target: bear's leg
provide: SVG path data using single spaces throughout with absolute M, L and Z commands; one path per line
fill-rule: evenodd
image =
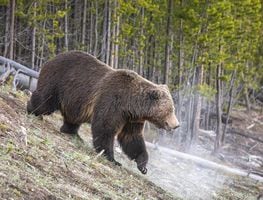
M 60 129 L 61 132 L 64 133 L 70 134 L 74 135 L 72 134 L 77 134 L 80 126 L 79 124 L 73 124 L 68 122 L 64 120 L 64 122 L 61 128 Z
M 107 159 L 108 160 L 119 166 L 121 166 L 121 164 L 114 159 L 114 150 L 113 152 L 114 140 L 115 133 L 114 129 L 110 128 L 108 128 L 100 124 L 101 123 L 92 122 L 92 126 L 93 144 L 95 149 L 97 153 L 99 153 L 103 151 L 103 154 Z
M 33 92 L 31 97 L 29 101 L 27 103 L 27 112 L 30 114 L 40 115 L 37 113 L 39 113 L 38 110 L 39 110 L 38 108 L 40 101 L 41 103 L 41 98 L 37 92 L 36 90 L 35 92 Z
M 27 111 L 29 114 L 33 114 L 37 116 L 42 115 L 48 115 L 52 113 L 57 109 L 56 102 L 54 99 L 54 97 L 50 96 L 46 98 L 42 98 L 41 94 L 39 92 L 35 91 L 32 95 L 30 101 L 28 101 L 27 106 Z
M 128 122 L 124 127 L 121 133 L 118 134 L 118 140 L 124 153 L 132 160 L 134 160 L 137 164 L 137 168 L 142 172 L 140 173 L 146 174 L 147 170 L 146 166 L 148 161 L 148 153 L 147 153 L 145 144 L 144 139 L 142 133 L 144 125 L 144 122 L 133 122 L 135 123 Z
M 121 164 L 114 159 L 114 153 L 113 149 L 114 143 L 114 135 L 115 134 L 111 135 L 106 134 L 104 137 L 102 133 L 101 135 L 97 135 L 94 137 L 93 135 L 93 144 L 95 149 L 97 153 L 101 153 L 99 152 L 103 151 L 103 154 L 107 159 L 108 160 L 119 166 L 121 166 Z

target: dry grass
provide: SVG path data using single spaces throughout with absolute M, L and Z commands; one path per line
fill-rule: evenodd
M 123 168 L 114 166 L 103 158 L 97 158 L 91 146 L 85 145 L 79 138 L 75 138 L 58 132 L 61 121 L 61 115 L 55 114 L 42 120 L 32 116 L 28 116 L 25 111 L 25 103 L 28 98 L 23 92 L 9 92 L 12 90 L 7 86 L 0 86 L 0 187 L 0 198 L 5 199 L 115 199 L 177 199 L 145 179 Z

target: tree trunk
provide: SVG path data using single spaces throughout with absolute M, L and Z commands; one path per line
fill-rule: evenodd
M 195 88 L 193 102 L 192 121 L 190 139 L 190 147 L 192 144 L 196 144 L 196 142 L 198 138 L 198 131 L 200 127 L 201 108 L 202 104 L 202 99 L 200 94 L 198 90 L 198 88 L 203 82 L 203 78 L 204 68 L 203 64 L 205 60 L 204 59 L 205 59 L 203 55 L 204 53 L 201 48 L 201 50 L 198 51 L 199 57 L 202 58 L 201 60 L 201 64 L 198 63 L 198 62 L 194 65 L 198 65 L 196 67 L 196 72 L 194 73 L 193 80 Z M 199 31 L 197 37 L 205 32 L 206 32 L 206 23 L 202 23 Z M 204 7 L 201 14 L 204 17 L 206 13 Z M 203 44 L 204 45 L 203 43 L 200 44 L 196 43 L 197 45 L 198 46 Z M 195 60 L 196 60 L 195 58 L 194 62 L 195 64 Z
M 104 5 L 104 13 L 103 30 L 103 39 L 101 51 L 101 60 L 107 64 L 109 64 L 110 48 L 110 2 L 111 1 L 107 0 Z
M 142 77 L 143 75 L 143 71 L 144 57 L 144 53 L 142 48 L 139 44 L 139 60 L 138 75 L 139 73 Z M 140 31 L 140 35 L 143 36 L 144 34 L 144 27 L 143 23 L 144 19 L 144 8 L 141 8 L 141 20 Z M 140 44 L 140 41 L 139 42 Z
M 195 91 L 194 94 L 193 104 L 192 117 L 192 121 L 190 139 L 190 147 L 191 145 L 196 143 L 198 136 L 198 132 L 200 124 L 201 108 L 201 97 L 199 93 Z M 197 66 L 196 69 L 195 83 L 194 86 L 197 88 L 195 89 L 196 91 L 198 86 L 202 84 L 203 76 L 203 65 L 199 66 Z
M 177 112 L 178 119 L 180 122 L 181 110 L 181 91 L 180 93 L 181 88 L 181 84 L 182 74 L 181 74 L 183 67 L 184 58 L 183 43 L 184 38 L 183 33 L 183 19 L 180 19 L 179 37 L 179 43 L 178 60 L 178 76 L 177 81 L 178 95 L 178 99 L 176 103 L 178 105 L 177 108 L 176 112 Z M 183 0 L 181 0 L 180 5 L 181 3 L 181 7 L 183 7 Z
M 117 35 L 117 20 L 118 22 L 117 9 L 118 9 L 117 0 L 114 0 L 113 5 L 113 17 L 112 21 L 113 19 L 112 35 L 111 49 L 111 53 L 110 66 L 113 66 L 111 67 L 116 68 L 115 64 L 116 58 L 116 51 Z
M 79 32 L 81 32 L 78 30 L 81 30 L 81 22 L 82 14 L 81 16 L 82 10 L 81 5 L 82 7 L 82 1 L 78 0 L 74 0 L 74 17 L 73 34 L 73 47 L 74 49 L 78 49 L 79 48 L 80 40 L 79 36 L 80 36 Z
M 42 65 L 44 60 L 44 52 L 45 46 L 44 48 L 45 44 L 45 35 L 43 32 L 42 34 L 41 38 L 42 36 L 42 42 L 41 40 L 42 44 L 41 46 L 40 50 L 41 48 L 40 53 L 40 60 L 37 71 L 39 71 L 39 67 L 40 69 Z M 43 25 L 43 30 L 47 29 L 46 28 L 46 21 L 48 20 L 44 20 Z M 45 12 L 45 17 L 47 14 L 47 12 Z
M 169 74 L 170 68 L 169 64 L 170 56 L 170 44 L 169 46 L 170 41 L 169 41 L 171 37 L 170 38 L 171 33 L 170 35 L 171 18 L 172 8 L 172 4 L 173 0 L 168 0 L 167 5 L 167 19 L 166 30 L 166 34 L 165 51 L 165 57 L 164 74 L 164 78 L 163 82 L 164 84 L 168 84 L 169 80 Z
M 206 112 L 205 123 L 205 129 L 207 130 L 211 129 L 209 128 L 210 124 L 210 110 L 211 110 L 210 106 L 211 108 L 210 101 L 211 100 L 207 100 Z M 211 62 L 210 64 L 209 62 L 208 80 L 207 83 L 210 87 L 211 86 L 212 78 L 212 77 Z
M 221 103 L 222 105 L 221 98 L 221 92 L 222 94 L 221 87 L 221 82 L 220 78 L 222 69 L 222 63 L 220 63 L 217 65 L 216 80 L 216 91 L 217 89 L 216 97 L 216 104 L 217 118 L 217 122 L 216 137 L 214 145 L 214 152 L 217 152 L 220 147 L 221 147 L 222 143 L 223 134 L 222 133 L 222 122 L 221 118 L 222 114 Z M 220 46 L 220 50 L 221 52 L 221 48 Z
M 154 70 L 154 47 L 155 45 L 154 36 L 152 35 L 149 36 L 148 45 L 148 53 L 147 58 L 148 56 L 147 67 L 147 79 L 150 80 L 152 79 L 152 74 Z M 150 18 L 150 23 L 152 20 L 152 18 Z
M 85 44 L 86 29 L 86 25 L 87 17 L 86 18 L 87 14 L 87 0 L 84 0 L 83 14 L 82 23 L 82 29 L 81 44 L 83 49 Z
M 94 5 L 93 4 L 95 3 L 91 2 L 90 3 L 90 21 L 89 36 L 89 47 L 88 52 L 91 52 L 89 53 L 93 52 L 93 42 L 94 44 L 93 40 L 94 26 L 94 16 L 93 9 Z
M 141 74 L 139 75 L 143 76 L 143 65 L 144 61 L 143 56 L 143 50 L 139 50 L 139 61 L 138 74 Z
M 115 46 L 115 59 L 114 64 L 115 62 L 115 67 L 113 68 L 117 68 L 115 69 L 119 68 L 119 44 L 120 28 L 120 16 L 117 16 L 116 32 L 117 44 Z M 118 0 L 117 2 L 117 6 L 119 7 Z
M 103 27 L 102 38 L 101 53 L 100 59 L 104 62 L 106 63 L 106 47 L 107 39 L 106 41 L 107 33 L 107 20 L 108 4 L 108 0 L 107 0 L 105 1 L 104 2 L 104 9 L 103 20 L 104 18 L 103 23 Z
M 36 14 L 37 2 L 34 2 L 33 8 L 34 7 L 33 19 L 33 23 L 32 38 L 32 52 L 31 61 L 31 65 L 32 69 L 36 70 L 35 69 L 35 57 L 36 51 L 35 53 L 36 47 L 36 23 L 35 18 L 36 20 Z
M 187 142 L 187 146 L 186 144 L 187 149 L 189 148 L 191 144 L 192 132 L 192 120 L 193 116 L 192 115 L 193 113 L 194 103 L 193 99 L 192 94 L 190 94 L 188 99 L 188 103 L 186 104 L 190 105 L 187 107 L 187 126 L 187 136 L 186 138 Z M 190 91 L 190 88 L 194 86 L 194 82 L 196 74 L 196 68 L 193 67 L 195 63 L 196 58 L 198 53 L 198 46 L 196 41 L 194 48 L 193 49 L 193 54 L 191 60 L 191 68 L 194 68 L 193 77 L 194 78 L 191 78 L 191 76 L 189 72 L 188 78 L 188 82 L 192 83 L 187 85 L 187 86 Z M 192 82 L 191 79 L 193 80 Z
M 14 25 L 15 21 L 15 6 L 16 2 L 15 0 L 11 0 L 11 14 L 10 29 L 10 39 L 9 54 L 9 58 L 12 59 L 13 59 L 14 53 L 14 29 L 15 23 Z
M 110 60 L 111 56 L 110 58 L 111 52 L 110 54 L 111 47 L 110 49 L 111 45 L 110 47 L 111 43 L 111 2 L 112 1 L 108 0 L 108 5 L 107 20 L 107 35 L 106 39 L 107 37 L 106 44 L 106 64 L 110 65 L 108 64 L 110 64 Z
M 154 59 L 154 55 L 155 41 L 154 35 L 150 35 L 148 45 L 149 46 L 148 49 L 148 57 L 149 57 L 147 65 L 147 78 L 148 80 L 152 80 L 153 76 L 153 74 L 155 66 L 154 61 L 155 63 Z
M 153 41 L 152 52 L 152 63 L 153 67 L 152 65 L 152 70 L 150 79 L 152 82 L 156 82 L 155 78 L 156 68 L 156 39 L 157 38 L 153 37 Z
M 244 88 L 244 92 L 246 107 L 247 111 L 249 114 L 251 110 L 250 99 L 249 101 L 248 89 L 246 85 Z
M 226 131 L 227 133 L 227 128 L 230 115 L 232 108 L 233 96 L 233 92 L 234 84 L 236 75 L 236 71 L 235 69 L 232 73 L 231 78 L 230 85 L 229 98 L 227 110 L 226 117 L 225 125 L 223 131 L 222 140 L 221 138 L 221 143 L 223 146 L 225 138 Z
M 118 68 L 119 52 L 119 40 L 120 24 L 120 16 L 117 16 L 116 28 L 116 32 L 115 35 L 116 41 L 114 53 L 115 53 L 114 60 L 115 58 L 114 64 L 114 68 Z M 118 2 L 117 0 L 116 2 L 117 8 L 119 7 Z
M 68 34 L 68 0 L 65 0 L 65 8 L 66 12 L 64 20 L 65 20 L 64 35 L 64 45 L 65 51 L 68 51 L 69 47 Z
M 23 47 L 21 45 L 17 45 L 16 51 L 17 53 L 17 58 L 20 58 L 24 56 L 23 53 Z M 16 26 L 17 27 L 17 31 L 18 33 L 22 31 L 24 29 L 24 25 L 22 24 L 20 20 L 19 21 Z
M 244 91 L 245 101 L 248 114 L 249 112 L 250 114 L 251 109 L 250 100 L 249 101 L 248 86 L 248 82 L 246 77 L 245 77 L 248 72 L 249 68 L 249 65 L 247 60 L 246 63 L 245 76 L 243 76 L 244 81 L 245 79 L 244 87 Z
M 11 2 L 10 0 L 7 6 L 6 13 L 6 18 L 5 22 L 6 20 L 5 27 L 5 35 L 4 44 L 5 42 L 4 46 L 5 44 L 4 48 L 4 52 L 3 56 L 6 57 L 8 57 L 8 51 L 10 44 L 10 33 L 9 35 L 10 29 L 10 18 Z
M 114 68 L 115 68 L 115 62 L 114 64 L 115 60 L 115 47 L 116 35 L 116 31 L 115 33 L 116 29 L 116 25 L 114 22 L 112 30 L 112 38 L 111 49 L 111 53 L 110 66 Z M 115 8 L 114 10 L 114 15 L 115 13 Z
M 95 1 L 95 15 L 94 30 L 95 30 L 94 33 L 95 38 L 94 39 L 95 42 L 93 51 L 93 55 L 97 57 L 98 40 L 98 1 Z

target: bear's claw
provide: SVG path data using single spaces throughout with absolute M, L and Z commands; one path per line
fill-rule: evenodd
M 117 166 L 122 166 L 122 164 L 118 162 L 113 158 L 109 158 L 106 156 L 110 162 L 111 162 Z
M 138 168 L 142 174 L 145 174 L 143 175 L 147 174 L 147 168 L 145 167 L 138 167 Z

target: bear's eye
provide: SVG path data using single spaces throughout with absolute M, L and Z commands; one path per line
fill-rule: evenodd
M 159 91 L 154 90 L 152 91 L 148 94 L 151 101 L 152 100 L 159 100 L 160 99 L 160 95 Z

